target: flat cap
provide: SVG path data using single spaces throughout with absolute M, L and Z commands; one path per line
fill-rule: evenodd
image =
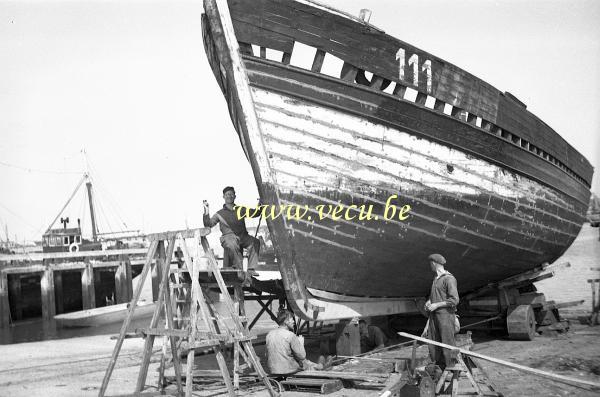
M 446 265 L 446 261 L 444 257 L 440 254 L 435 253 L 430 255 L 429 255 L 428 259 L 442 265 Z

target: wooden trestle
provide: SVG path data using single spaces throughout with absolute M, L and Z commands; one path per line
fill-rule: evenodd
M 271 396 L 277 395 L 270 383 L 252 346 L 252 337 L 249 333 L 243 305 L 243 285 L 247 273 L 236 269 L 220 269 L 205 236 L 211 231 L 207 228 L 194 229 L 162 233 L 149 236 L 151 243 L 142 272 L 141 281 L 137 286 L 132 299 L 127 317 L 122 326 L 99 392 L 100 397 L 104 396 L 139 298 L 151 261 L 156 260 L 160 274 L 160 284 L 157 305 L 149 327 L 138 331 L 145 337 L 142 360 L 136 386 L 135 393 L 139 394 L 144 389 L 154 342 L 156 336 L 163 336 L 163 355 L 160 363 L 158 389 L 163 390 L 164 380 L 166 342 L 168 338 L 173 361 L 178 395 L 191 396 L 193 384 L 193 363 L 196 349 L 213 348 L 221 374 L 230 396 L 235 396 L 235 389 L 238 385 L 239 357 L 241 356 L 248 365 L 253 368 L 265 385 Z M 188 251 L 186 239 L 194 239 L 197 249 L 201 245 L 208 260 L 209 272 L 203 272 L 205 277 L 212 272 L 211 282 L 199 282 L 201 274 L 197 261 L 193 261 Z M 217 285 L 227 312 L 227 318 L 218 313 L 207 295 L 207 288 Z M 233 383 L 222 350 L 229 345 L 234 345 L 234 362 Z M 170 267 L 178 238 L 182 252 L 175 268 Z M 186 356 L 185 385 L 182 379 L 182 365 L 180 358 Z M 233 273 L 237 276 L 232 280 L 224 281 L 223 275 Z M 165 310 L 165 328 L 158 327 Z M 229 293 L 228 284 L 234 288 L 234 299 Z M 199 325 L 201 321 L 204 326 L 201 332 Z

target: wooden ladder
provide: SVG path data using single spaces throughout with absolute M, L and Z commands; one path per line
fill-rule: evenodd
M 145 338 L 141 365 L 135 391 L 136 395 L 142 392 L 145 386 L 150 360 L 156 336 L 163 336 L 163 351 L 159 368 L 159 391 L 164 387 L 164 376 L 166 357 L 166 341 L 169 341 L 174 367 L 177 390 L 177 395 L 191 396 L 193 384 L 193 366 L 196 349 L 213 348 L 221 374 L 230 396 L 235 396 L 239 378 L 239 355 L 256 371 L 271 396 L 277 396 L 252 346 L 253 337 L 249 334 L 245 317 L 241 318 L 239 314 L 243 309 L 243 291 L 239 282 L 234 286 L 235 303 L 231 296 L 206 237 L 211 231 L 207 228 L 200 228 L 154 234 L 148 236 L 151 243 L 138 284 L 129 307 L 128 314 L 122 326 L 98 395 L 104 397 L 113 370 L 139 299 L 143 285 L 153 260 L 155 260 L 160 280 L 159 293 L 152 319 L 148 328 L 136 331 Z M 194 238 L 197 248 L 200 244 L 208 261 L 208 268 L 219 288 L 227 314 L 225 318 L 216 310 L 211 300 L 207 298 L 206 285 L 199 282 L 200 271 L 198 261 L 193 261 L 189 254 L 186 239 Z M 234 345 L 234 384 L 232 382 L 223 351 L 227 345 Z M 177 239 L 181 239 L 179 261 L 177 269 L 171 269 L 171 263 Z M 185 386 L 182 381 L 182 367 L 180 358 L 187 354 L 185 373 Z M 157 327 L 165 311 L 165 328 Z M 201 320 L 206 331 L 200 331 L 198 327 Z
M 486 396 L 501 396 L 502 394 L 496 391 L 496 388 L 485 372 L 474 363 L 469 356 L 465 356 L 457 351 L 457 364 L 452 368 L 444 370 L 435 388 L 435 395 L 440 397 L 445 396 L 450 397 L 471 395 Z M 462 376 L 467 378 L 471 390 L 464 390 L 464 383 L 461 388 L 459 384 Z M 451 378 L 447 383 L 446 378 L 450 377 L 449 374 L 451 374 Z

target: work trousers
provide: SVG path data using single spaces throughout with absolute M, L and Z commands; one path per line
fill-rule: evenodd
M 243 253 L 242 249 L 246 248 L 248 252 L 248 268 L 255 268 L 258 263 L 258 258 L 260 246 L 260 241 L 246 233 L 246 234 L 240 236 L 230 233 L 220 237 L 221 244 L 224 249 L 224 257 L 228 257 L 229 266 L 240 269 L 243 269 Z
M 455 317 L 455 313 L 441 312 L 435 311 L 437 312 L 430 313 L 428 333 L 429 339 L 449 345 L 455 346 L 455 337 L 454 339 L 455 329 L 454 325 Z M 456 356 L 451 350 L 432 345 L 428 345 L 431 359 L 436 364 L 443 370 L 447 366 L 454 366 L 457 362 Z

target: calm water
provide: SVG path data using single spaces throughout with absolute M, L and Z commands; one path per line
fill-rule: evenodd
M 77 337 L 99 335 L 118 335 L 121 329 L 122 323 L 115 323 L 94 327 L 70 328 L 64 328 L 57 326 L 55 321 L 46 322 L 39 319 L 31 321 L 18 322 L 13 326 L 7 329 L 0 330 L 0 344 L 8 344 Z M 265 313 L 252 329 L 252 333 L 261 334 L 274 327 L 274 323 L 266 313 Z M 133 332 L 137 328 L 147 328 L 150 323 L 152 315 L 151 314 L 146 317 L 133 320 L 127 331 Z M 256 302 L 249 302 L 245 305 L 248 319 L 251 321 L 261 308 Z M 216 302 L 215 307 L 219 313 L 225 313 L 226 311 L 224 304 L 220 302 Z M 273 310 L 277 312 L 277 304 L 273 304 Z
M 593 267 L 600 267 L 600 242 L 598 238 L 598 228 L 593 228 L 586 224 L 573 244 L 556 263 L 570 262 L 570 267 L 557 271 L 555 277 L 536 283 L 538 290 L 545 293 L 547 300 L 554 300 L 558 302 L 565 302 L 585 299 L 585 303 L 572 309 L 591 310 L 591 288 L 587 280 L 593 278 L 600 278 L 600 271 L 589 270 Z M 108 334 L 117 335 L 121 328 L 121 323 L 109 324 L 97 327 L 77 328 L 61 328 L 56 326 L 55 322 L 44 322 L 40 320 L 19 323 L 8 329 L 0 330 L 0 344 L 5 344 L 77 337 Z M 267 315 L 263 314 L 255 329 L 260 332 L 273 327 L 273 323 Z M 130 327 L 130 332 L 137 328 L 147 327 L 150 321 L 151 316 L 134 321 Z M 255 302 L 246 302 L 246 310 L 251 320 L 260 308 Z M 224 312 L 217 302 L 217 307 L 220 312 Z M 272 307 L 276 311 L 278 307 Z

